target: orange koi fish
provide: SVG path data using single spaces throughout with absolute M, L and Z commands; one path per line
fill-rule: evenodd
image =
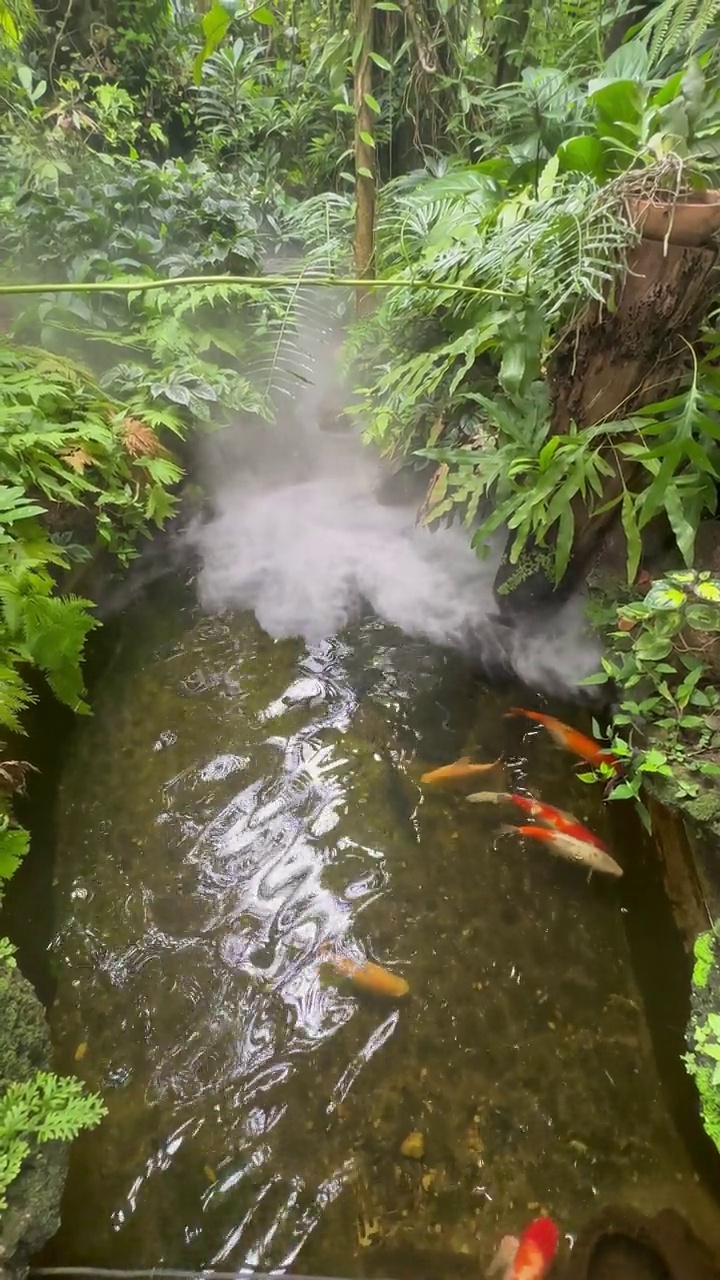
M 333 968 L 337 974 L 350 980 L 359 988 L 372 994 L 397 999 L 402 998 L 409 993 L 409 984 L 405 979 L 369 961 L 357 962 L 346 956 L 327 954 L 326 948 L 322 947 L 323 961 Z
M 592 844 L 561 831 L 537 826 L 525 825 L 516 827 L 504 825 L 500 829 L 502 833 L 520 835 L 525 838 L 534 839 L 546 844 L 552 852 L 571 861 L 584 865 L 592 871 L 602 872 L 615 876 L 620 876 L 624 873 L 618 863 L 605 851 Z
M 604 842 L 587 828 L 572 815 L 553 806 L 532 798 L 516 793 L 485 793 L 481 792 L 466 797 L 472 803 L 511 803 L 533 818 L 548 826 L 552 827 L 577 839 L 594 845 L 600 849 L 605 849 Z
M 546 1276 L 556 1254 L 559 1241 L 559 1230 L 552 1220 L 546 1217 L 539 1217 L 529 1224 L 519 1239 L 512 1236 L 504 1237 L 494 1258 L 487 1272 L 488 1277 L 502 1270 L 504 1280 L 542 1280 Z
M 549 715 L 520 708 L 512 708 L 506 713 L 506 717 L 524 716 L 544 726 L 557 744 L 572 752 L 596 767 L 603 763 L 612 766 L 617 773 L 621 762 L 608 751 L 601 748 L 593 739 L 566 725 L 561 721 Z
M 421 776 L 421 783 L 431 786 L 449 787 L 462 785 L 501 766 L 503 757 L 489 763 L 473 763 L 468 756 L 464 756 L 452 763 L 425 773 Z

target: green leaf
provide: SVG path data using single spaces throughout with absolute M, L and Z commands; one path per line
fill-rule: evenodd
M 621 782 L 615 786 L 610 794 L 610 800 L 617 800 L 632 799 L 637 796 L 639 788 L 635 785 L 627 782 Z
M 538 179 L 537 190 L 538 200 L 549 200 L 553 193 L 559 169 L 560 161 L 558 155 L 553 155 L 547 162 L 540 174 Z
M 665 492 L 664 504 L 678 547 L 687 565 L 691 565 L 693 559 L 696 531 L 695 527 L 688 519 L 683 507 L 679 492 L 675 484 L 670 484 Z
M 226 34 L 232 20 L 232 14 L 224 5 L 215 0 L 210 10 L 202 18 L 201 27 L 205 43 L 193 62 L 193 79 L 195 84 L 201 84 L 203 65 L 217 48 Z
M 392 67 L 388 60 L 381 55 L 375 52 L 370 52 L 369 56 L 374 63 L 380 68 L 391 73 Z
M 720 583 L 715 579 L 710 581 L 699 581 L 693 588 L 694 594 L 704 600 L 720 603 Z
M 29 66 L 22 64 L 16 68 L 17 77 L 21 85 L 30 97 L 32 94 L 33 72 Z
M 377 10 L 391 12 L 403 12 L 398 4 L 392 2 L 392 0 L 376 0 L 372 7 Z
M 661 580 L 653 584 L 645 599 L 645 603 L 648 609 L 655 611 L 667 611 L 681 608 L 685 602 L 685 592 L 671 586 L 665 581 Z
M 276 21 L 275 16 L 266 5 L 252 11 L 250 15 L 254 21 L 261 25 L 270 26 L 276 26 Z
M 624 125 L 637 126 L 642 108 L 641 94 L 637 84 L 625 78 L 606 82 L 601 79 L 591 80 L 588 85 L 588 99 L 595 109 L 599 118 L 611 126 Z
M 579 683 L 584 686 L 587 685 L 598 685 L 607 683 L 609 677 L 607 672 L 601 671 L 593 674 L 582 679 Z
M 655 663 L 661 661 L 671 653 L 673 647 L 672 640 L 646 633 L 641 635 L 634 644 L 634 651 L 637 658 L 642 661 Z
M 685 611 L 685 618 L 689 626 L 698 631 L 716 632 L 720 631 L 720 607 L 711 604 L 689 603 Z
M 560 144 L 557 153 L 563 172 L 579 172 L 587 174 L 601 180 L 605 177 L 605 161 L 602 143 L 596 135 L 589 135 L 572 138 Z
M 5 828 L 0 830 L 0 880 L 7 880 L 13 875 L 28 851 L 30 842 L 30 837 L 28 832 L 21 828 L 10 828 L 4 819 Z
M 627 578 L 629 583 L 635 582 L 642 552 L 642 543 L 636 516 L 633 498 L 627 488 L 623 494 L 621 513 L 622 524 L 627 546 Z
M 562 580 L 569 564 L 573 544 L 575 524 L 572 506 L 568 503 L 559 517 L 556 548 L 555 569 L 555 580 L 556 584 Z
M 368 146 L 375 148 L 375 142 L 373 136 L 366 131 L 362 130 L 358 132 L 360 139 Z
M 375 113 L 379 115 L 381 111 L 380 103 L 371 93 L 367 92 L 364 95 L 364 100 L 367 106 Z
M 360 166 L 357 170 L 357 174 L 362 177 L 368 179 L 372 180 L 373 176 L 372 172 L 365 166 Z

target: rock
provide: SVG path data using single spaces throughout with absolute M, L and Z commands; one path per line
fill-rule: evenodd
M 408 1159 L 421 1160 L 424 1154 L 424 1137 L 422 1133 L 418 1131 L 412 1131 L 405 1139 L 402 1143 L 400 1149 L 401 1155 Z
M 670 1209 L 664 1210 L 651 1219 L 629 1207 L 608 1207 L 581 1230 L 568 1261 L 559 1273 L 559 1280 L 720 1280 L 720 1272 L 709 1250 L 694 1234 L 680 1214 Z
M 8 1208 L 0 1215 L 0 1280 L 15 1280 L 26 1275 L 30 1260 L 55 1233 L 60 1225 L 60 1204 L 66 1175 L 67 1149 L 64 1143 L 47 1143 L 37 1149 L 25 1162 L 19 1175 L 7 1191 Z M 22 1082 L 31 1078 L 40 1070 L 50 1070 L 52 1065 L 51 1041 L 44 1011 L 32 987 L 16 968 L 0 967 L 0 1096 L 11 1082 Z

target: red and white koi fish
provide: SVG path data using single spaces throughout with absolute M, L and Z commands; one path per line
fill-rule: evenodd
M 592 871 L 601 872 L 618 877 L 623 874 L 622 868 L 608 853 L 594 845 L 557 830 L 532 825 L 514 826 L 503 825 L 500 829 L 504 834 L 514 834 L 530 839 L 534 839 L 544 843 L 554 853 L 571 861 L 582 864 Z
M 506 717 L 524 716 L 544 726 L 557 744 L 575 754 L 595 767 L 604 764 L 611 766 L 616 773 L 620 768 L 620 761 L 609 751 L 600 747 L 596 741 L 549 715 L 520 708 L 512 708 L 506 713 Z
M 504 1237 L 487 1272 L 488 1277 L 501 1271 L 503 1280 L 542 1280 L 547 1274 L 555 1257 L 559 1241 L 559 1231 L 554 1222 L 546 1217 L 539 1217 L 529 1224 L 519 1239 L 512 1236 Z
M 529 816 L 546 825 L 580 840 L 594 845 L 600 849 L 605 849 L 604 842 L 572 815 L 549 804 L 517 793 L 487 792 L 479 792 L 466 797 L 472 803 L 513 804 Z

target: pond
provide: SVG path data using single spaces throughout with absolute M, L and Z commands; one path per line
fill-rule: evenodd
M 499 637 L 487 623 L 490 578 L 452 529 L 433 539 L 414 528 L 414 510 L 377 504 L 354 445 L 339 439 L 307 453 L 308 432 L 254 450 L 254 472 L 236 439 L 204 459 L 214 487 L 216 517 L 199 536 L 200 571 L 165 577 L 126 605 L 90 717 L 73 734 L 57 794 L 53 1028 L 60 1068 L 76 1072 L 107 1099 L 109 1118 L 74 1147 L 61 1230 L 43 1260 L 67 1265 L 286 1268 L 331 1275 L 424 1276 L 441 1264 L 477 1274 L 504 1235 L 543 1210 L 570 1236 L 606 1202 L 685 1209 L 701 1231 L 717 1233 L 717 1213 L 698 1183 L 667 1107 L 632 965 L 626 924 L 638 905 L 623 881 L 592 875 L 500 831 L 497 811 L 420 785 L 421 773 L 468 752 L 482 762 L 504 755 L 505 784 L 570 810 L 609 839 L 601 794 L 577 779 L 577 761 L 554 746 L 543 728 L 504 715 L 517 702 L 573 716 L 566 704 L 541 701 L 509 680 Z M 554 632 L 507 641 L 522 676 L 557 694 L 594 665 L 595 656 L 571 609 Z M 366 997 L 327 970 L 322 946 L 369 958 L 407 978 L 411 994 L 399 1004 Z M 625 866 L 638 850 L 614 846 Z M 268 468 L 288 486 L 281 491 L 267 480 Z M 400 1149 L 415 1134 L 414 1159 Z

